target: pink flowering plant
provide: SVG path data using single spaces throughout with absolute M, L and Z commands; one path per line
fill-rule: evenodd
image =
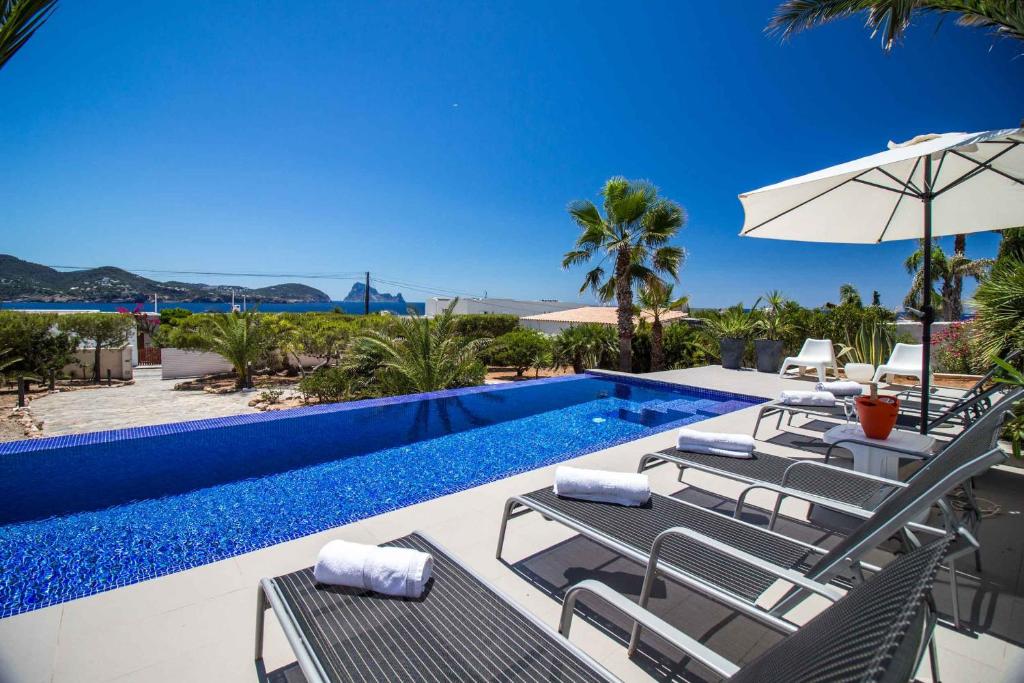
M 953 323 L 933 337 L 933 355 L 936 371 L 948 373 L 969 374 L 975 370 L 975 361 L 976 355 L 973 340 L 971 323 Z

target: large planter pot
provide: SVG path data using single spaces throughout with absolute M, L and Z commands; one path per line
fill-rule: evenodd
M 770 373 L 777 373 L 781 367 L 784 350 L 784 342 L 781 340 L 769 340 L 761 339 L 755 340 L 756 362 L 756 367 L 759 372 Z
M 895 425 L 899 411 L 899 399 L 891 396 L 880 396 L 876 398 L 865 396 L 860 396 L 855 399 L 855 405 L 862 430 L 867 438 L 883 440 L 887 439 Z
M 730 338 L 726 338 L 719 341 L 722 367 L 728 369 L 740 369 L 742 366 L 742 362 L 746 346 L 746 340 Z

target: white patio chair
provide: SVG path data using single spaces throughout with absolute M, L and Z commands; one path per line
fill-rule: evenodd
M 897 343 L 894 348 L 887 362 L 877 368 L 873 380 L 878 383 L 884 375 L 899 375 L 915 377 L 919 382 L 923 380 L 922 360 L 923 344 L 909 344 Z
M 822 382 L 826 381 L 826 368 L 831 367 L 834 374 L 838 374 L 838 368 L 833 343 L 828 339 L 806 339 L 799 355 L 794 357 L 788 357 L 783 361 L 779 376 L 783 377 L 790 367 L 798 367 L 798 374 L 805 368 L 813 368 L 817 371 L 818 379 Z

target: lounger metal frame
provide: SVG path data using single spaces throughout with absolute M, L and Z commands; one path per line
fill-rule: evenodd
M 796 628 L 781 617 L 813 591 L 808 585 L 795 581 L 792 570 L 771 563 L 717 541 L 707 544 L 707 537 L 684 527 L 666 528 L 646 553 L 633 548 L 604 533 L 589 527 L 584 520 L 574 518 L 524 496 L 512 496 L 505 503 L 495 556 L 500 560 L 509 520 L 533 511 L 548 521 L 555 521 L 627 558 L 647 567 L 640 605 L 646 606 L 645 594 L 649 597 L 650 585 L 657 573 L 705 594 L 744 614 L 783 631 Z M 943 535 L 956 530 L 969 540 L 968 547 L 948 559 L 954 601 L 954 621 L 959 625 L 959 609 L 955 598 L 957 589 L 955 559 L 977 550 L 977 543 L 970 532 L 958 524 L 948 505 L 939 504 L 944 513 L 944 530 L 917 524 L 917 519 L 942 500 L 946 493 L 968 479 L 1005 460 L 1007 455 L 997 447 L 977 455 L 942 475 L 923 492 L 886 519 L 873 514 L 864 524 L 875 523 L 875 527 L 846 551 L 842 558 L 834 558 L 826 566 L 820 559 L 802 578 L 816 582 L 830 581 L 843 569 L 850 567 L 862 576 L 864 570 L 876 572 L 878 568 L 867 564 L 861 558 L 888 538 L 909 526 L 912 531 L 904 535 L 911 543 L 916 542 L 915 531 Z M 768 610 L 686 571 L 661 561 L 660 550 L 664 540 L 673 535 L 684 536 L 793 583 L 793 589 Z M 742 524 L 769 538 L 773 536 L 806 548 L 808 552 L 827 557 L 830 551 L 721 514 L 731 524 Z M 717 514 L 684 501 L 676 502 Z M 833 507 L 827 500 L 821 505 Z

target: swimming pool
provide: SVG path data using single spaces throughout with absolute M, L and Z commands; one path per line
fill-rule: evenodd
M 625 378 L 581 375 L 510 385 L 499 385 L 165 425 L 0 444 L 0 618 L 215 561 L 536 468 L 667 429 L 755 405 L 765 399 Z

